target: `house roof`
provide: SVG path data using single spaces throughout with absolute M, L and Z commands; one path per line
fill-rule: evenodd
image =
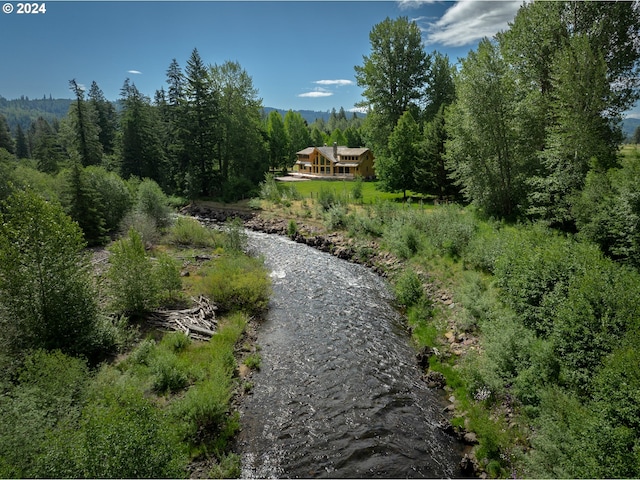
M 337 154 L 338 158 L 334 157 L 334 146 L 323 146 L 321 147 L 308 147 L 298 152 L 297 155 L 306 156 L 310 155 L 314 150 L 318 150 L 325 158 L 335 163 L 340 161 L 340 157 L 347 156 L 354 156 L 359 157 L 368 151 L 368 148 L 351 148 L 344 146 L 337 146 Z M 357 164 L 340 164 L 344 166 L 357 166 Z

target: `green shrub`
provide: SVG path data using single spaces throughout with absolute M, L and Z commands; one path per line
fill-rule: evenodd
M 422 247 L 423 235 L 415 226 L 409 223 L 405 223 L 400 220 L 396 220 L 386 228 L 383 237 L 388 244 L 392 252 L 402 259 L 409 259 L 416 255 Z
M 172 407 L 173 416 L 180 422 L 182 437 L 193 442 L 204 440 L 198 436 L 212 436 L 220 432 L 224 427 L 227 419 L 228 407 L 232 392 L 231 383 L 227 377 L 218 376 L 196 384 L 187 390 L 184 397 L 175 402 Z
M 6 323 L 0 334 L 13 349 L 32 348 L 58 349 L 73 355 L 99 356 L 103 346 L 96 344 L 94 334 L 98 326 L 98 306 L 91 276 L 90 264 L 83 251 L 85 245 L 79 226 L 68 217 L 58 204 L 48 202 L 33 192 L 17 191 L 4 203 L 0 221 L 0 311 L 13 321 Z
M 180 273 L 180 266 L 177 260 L 165 253 L 162 253 L 157 256 L 157 262 L 153 267 L 155 279 L 161 295 L 167 301 L 172 301 L 178 299 L 181 292 L 182 285 L 182 281 Z
M 183 389 L 188 385 L 189 379 L 187 374 L 178 362 L 178 359 L 174 353 L 163 349 L 159 349 L 152 358 L 150 366 L 153 376 L 153 389 L 159 393 L 176 392 Z
M 338 205 L 338 201 L 335 192 L 331 189 L 321 187 L 320 192 L 319 190 L 317 199 L 318 203 L 322 208 L 325 212 L 330 210 L 334 206 Z
M 287 230 L 287 234 L 290 238 L 294 238 L 298 232 L 298 227 L 295 221 L 296 220 L 291 219 L 288 224 Z
M 164 335 L 161 341 L 160 346 L 165 348 L 174 353 L 179 353 L 184 351 L 191 344 L 191 340 L 187 335 L 182 332 L 171 332 Z
M 98 193 L 100 200 L 96 206 L 99 210 L 100 214 L 105 220 L 105 227 L 107 231 L 116 231 L 121 222 L 130 210 L 133 203 L 130 192 L 126 184 L 116 173 L 106 171 L 103 167 L 95 166 L 90 166 L 85 168 L 85 175 L 90 186 Z
M 120 378 L 113 371 L 100 376 L 93 389 L 92 400 L 83 411 L 83 430 L 85 434 L 85 476 L 93 478 L 180 478 L 186 476 L 186 450 L 171 427 L 166 416 L 147 399 L 142 392 L 131 385 L 130 381 Z
M 217 246 L 216 239 L 216 235 L 214 231 L 204 226 L 194 218 L 186 217 L 178 217 L 170 229 L 170 242 L 180 245 L 187 245 L 204 248 Z
M 171 223 L 170 211 L 168 204 L 168 199 L 156 182 L 150 179 L 145 179 L 137 186 L 137 193 L 136 210 L 151 217 L 159 228 L 167 227 Z
M 270 288 L 270 281 L 266 274 L 262 260 L 243 256 L 236 256 L 230 257 L 224 256 L 212 260 L 197 277 L 190 279 L 195 295 L 202 294 L 214 300 L 221 312 L 241 310 L 254 314 L 258 314 L 265 310 L 269 302 Z
M 361 202 L 363 198 L 363 185 L 364 181 L 362 177 L 357 175 L 353 183 L 351 192 L 352 194 L 353 199 L 357 202 Z
M 128 236 L 115 242 L 111 247 L 110 266 L 107 274 L 113 307 L 117 311 L 138 315 L 156 306 L 159 290 L 155 277 L 152 264 L 145 251 L 141 236 L 136 230 L 131 229 Z
M 434 209 L 429 215 L 424 215 L 427 238 L 432 245 L 437 248 L 440 253 L 455 258 L 462 256 L 478 228 L 478 223 L 474 215 L 454 205 L 445 205 Z
M 421 279 L 412 269 L 407 268 L 400 275 L 395 282 L 394 289 L 397 302 L 406 307 L 410 307 L 417 304 L 422 298 L 424 294 L 424 291 Z
M 119 230 L 120 236 L 126 236 L 132 228 L 140 234 L 145 245 L 150 247 L 158 243 L 161 237 L 158 227 L 154 219 L 147 214 L 137 211 L 131 211 L 125 216 L 120 224 Z
M 155 351 L 156 347 L 156 342 L 151 338 L 147 338 L 140 343 L 130 354 L 127 361 L 135 365 L 142 365 L 149 366 L 152 357 Z
M 244 224 L 240 218 L 235 217 L 232 219 L 226 221 L 225 228 L 225 234 L 222 242 L 225 249 L 234 252 L 241 252 L 245 250 L 247 246 L 248 237 L 244 229 Z
M 325 224 L 327 228 L 331 230 L 340 229 L 345 227 L 347 223 L 347 212 L 346 208 L 340 205 L 333 205 L 326 211 L 325 216 Z
M 255 369 L 259 370 L 261 365 L 261 356 L 258 354 L 254 354 L 246 357 L 243 362 L 245 365 L 251 369 Z

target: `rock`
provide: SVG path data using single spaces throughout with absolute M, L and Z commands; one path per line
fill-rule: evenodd
M 425 378 L 426 383 L 429 388 L 436 388 L 440 389 L 444 387 L 446 383 L 444 375 L 442 373 L 433 371 L 429 371 Z
M 473 455 L 474 454 L 465 454 L 460 463 L 460 467 L 462 471 L 463 477 L 474 477 L 477 471 L 477 461 Z
M 431 347 L 425 346 L 416 354 L 416 358 L 419 365 L 423 368 L 427 368 L 429 365 L 429 360 L 432 355 L 434 355 L 434 351 Z
M 455 341 L 455 335 L 453 331 L 449 331 L 445 333 L 445 337 L 449 342 L 450 343 L 454 343 Z
M 478 440 L 476 434 L 472 432 L 466 432 L 463 436 L 463 438 L 464 442 L 470 445 L 478 444 Z

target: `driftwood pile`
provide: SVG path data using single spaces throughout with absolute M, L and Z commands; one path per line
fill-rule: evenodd
M 194 340 L 208 340 L 214 335 L 217 323 L 215 314 L 216 306 L 209 301 L 206 297 L 201 296 L 197 299 L 193 299 L 196 306 L 188 309 L 178 310 L 169 310 L 161 309 L 152 311 L 146 318 L 147 322 L 152 325 L 166 331 L 181 331 Z

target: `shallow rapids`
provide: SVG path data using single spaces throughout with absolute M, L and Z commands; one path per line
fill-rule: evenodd
M 367 269 L 281 237 L 251 232 L 249 244 L 253 252 L 264 256 L 273 280 L 273 294 L 268 315 L 257 334 L 262 358 L 261 370 L 253 375 L 254 390 L 241 407 L 241 430 L 239 442 L 243 465 L 242 478 L 305 477 L 355 478 L 459 477 L 460 445 L 436 426 L 441 419 L 442 404 L 436 393 L 429 390 L 421 379 L 402 319 L 390 304 L 392 298 L 386 283 Z

